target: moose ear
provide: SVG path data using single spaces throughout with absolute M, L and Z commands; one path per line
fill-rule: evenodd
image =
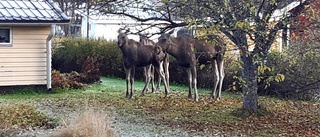
M 118 33 L 122 33 L 122 28 L 118 28 L 120 29 L 116 32 Z

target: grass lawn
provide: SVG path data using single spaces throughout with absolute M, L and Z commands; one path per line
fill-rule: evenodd
M 50 107 L 55 110 L 77 110 L 90 107 L 101 110 L 114 111 L 118 117 L 126 118 L 130 122 L 144 122 L 153 125 L 165 125 L 175 129 L 182 129 L 188 132 L 202 133 L 203 136 L 210 135 L 243 136 L 241 135 L 254 136 L 316 136 L 320 135 L 320 104 L 317 102 L 312 102 L 285 100 L 269 97 L 259 97 L 259 102 L 262 108 L 252 114 L 241 109 L 242 103 L 242 96 L 233 93 L 223 92 L 221 101 L 208 100 L 210 90 L 204 89 L 199 89 L 200 97 L 200 102 L 195 102 L 191 99 L 187 99 L 187 86 L 170 85 L 170 96 L 164 99 L 163 86 L 160 92 L 153 94 L 149 92 L 144 96 L 140 96 L 144 83 L 140 81 L 135 81 L 135 94 L 133 99 L 129 99 L 125 98 L 125 80 L 122 79 L 102 77 L 102 84 L 95 84 L 89 88 L 79 90 L 65 91 L 57 91 L 57 93 L 51 94 L 40 92 L 26 92 L 22 91 L 20 94 L 0 95 L 0 103 L 7 102 L 27 102 L 35 105 L 37 109 L 46 108 Z

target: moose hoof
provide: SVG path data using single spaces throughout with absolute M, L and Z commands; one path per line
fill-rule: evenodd
M 129 98 L 132 99 L 133 98 L 133 94 L 131 94 L 133 93 L 129 94 Z
M 168 96 L 168 94 L 165 94 L 165 98 L 169 97 Z
M 192 95 L 189 94 L 188 97 L 190 99 L 192 99 Z

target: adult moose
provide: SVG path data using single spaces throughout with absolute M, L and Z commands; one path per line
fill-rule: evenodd
M 128 30 L 125 32 L 120 32 L 123 30 L 119 28 L 118 33 L 119 33 L 117 38 L 118 40 L 118 46 L 120 49 L 122 53 L 123 57 L 123 62 L 126 75 L 126 96 L 127 98 L 131 98 L 133 97 L 134 89 L 134 84 L 135 68 L 138 67 L 148 67 L 148 72 L 150 72 L 151 66 L 152 65 L 154 66 L 160 77 L 164 80 L 165 90 L 165 96 L 167 96 L 169 91 L 167 84 L 164 79 L 165 79 L 163 69 L 161 64 L 160 66 L 160 62 L 164 59 L 165 55 L 162 50 L 160 46 L 146 45 L 142 46 L 140 43 L 134 40 L 130 39 L 128 39 L 127 34 Z M 150 81 L 150 76 L 146 77 L 145 85 L 142 91 L 142 95 L 144 95 L 147 87 Z
M 199 64 L 204 64 L 211 63 L 215 73 L 214 80 L 214 85 L 209 99 L 215 98 L 216 91 L 219 85 L 219 92 L 217 98 L 217 100 L 221 99 L 221 91 L 223 79 L 224 79 L 223 58 L 225 50 L 225 46 L 221 46 L 217 45 L 213 46 L 206 42 L 206 40 L 197 39 L 192 36 L 188 34 L 183 34 L 179 36 L 175 37 L 171 37 L 172 31 L 168 33 L 162 34 L 159 38 L 157 44 L 161 45 L 164 51 L 168 53 L 174 57 L 177 61 L 180 66 L 186 68 L 188 76 L 189 86 L 189 91 L 188 98 L 192 98 L 192 88 L 194 91 L 195 96 L 194 99 L 196 101 L 200 100 L 199 99 L 197 88 L 197 74 L 196 70 L 197 60 Z M 220 42 L 216 44 L 224 43 L 219 40 L 219 39 L 215 39 Z
M 200 65 L 203 64 L 211 64 L 212 67 L 214 71 L 214 85 L 211 93 L 209 98 L 212 99 L 216 97 L 217 100 L 221 100 L 221 93 L 223 81 L 225 76 L 224 67 L 224 56 L 226 48 L 226 47 L 224 43 L 220 37 L 216 35 L 209 35 L 205 38 L 201 39 L 196 39 L 192 42 L 196 50 L 195 54 L 197 58 L 197 60 Z M 216 92 L 218 89 L 218 93 L 217 96 L 216 96 Z
M 160 62 L 161 66 L 162 64 L 164 68 L 165 77 L 168 87 L 169 88 L 170 88 L 169 83 L 169 56 L 166 52 L 165 54 L 165 58 Z M 139 42 L 143 45 L 152 45 L 156 46 L 156 43 L 148 38 L 145 34 L 139 34 L 139 38 L 140 38 Z M 151 76 L 152 88 L 154 88 L 154 67 L 152 67 L 151 70 L 151 74 L 148 75 Z M 160 90 L 161 78 L 162 77 L 158 76 L 158 81 L 156 91 Z M 144 70 L 145 74 L 146 75 L 147 75 L 146 72 L 148 71 Z
M 192 99 L 192 88 L 194 91 L 195 96 L 194 99 L 196 101 L 200 100 L 199 99 L 197 88 L 197 81 L 196 76 L 197 78 L 196 67 L 196 58 L 194 52 L 194 47 L 192 43 L 194 40 L 192 36 L 190 35 L 179 36 L 175 38 L 170 36 L 173 32 L 172 30 L 171 32 L 170 32 L 166 34 L 162 34 L 158 39 L 157 45 L 160 45 L 163 49 L 164 51 L 168 53 L 176 59 L 179 65 L 185 68 L 186 68 L 188 76 L 189 86 L 189 92 L 188 97 Z

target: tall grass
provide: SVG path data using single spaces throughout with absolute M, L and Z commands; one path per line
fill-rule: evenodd
M 52 136 L 56 137 L 111 137 L 115 136 L 115 134 L 110 125 L 110 120 L 105 114 L 97 112 L 92 109 L 88 109 L 75 118 L 70 120 L 69 124 L 65 125 L 66 127 L 59 130 Z

